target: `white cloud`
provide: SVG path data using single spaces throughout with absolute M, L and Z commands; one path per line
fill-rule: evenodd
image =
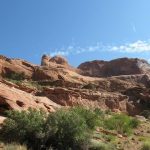
M 94 45 L 92 45 L 85 47 L 76 46 L 75 44 L 60 48 L 59 50 L 57 49 L 50 53 L 51 56 L 58 55 L 60 55 L 67 56 L 71 54 L 75 55 L 83 53 L 101 52 L 105 51 L 106 53 L 106 51 L 111 52 L 128 53 L 137 53 L 150 52 L 150 40 L 145 41 L 139 40 L 134 42 L 122 44 L 123 45 L 105 45 L 101 43 L 97 43 Z
M 54 53 L 53 51 L 50 55 L 52 56 L 59 55 L 65 56 L 69 55 L 69 52 L 67 51 L 56 51 Z
M 123 44 L 125 45 L 115 46 L 111 47 L 110 51 L 115 51 L 129 53 L 139 53 L 146 52 L 150 52 L 150 41 L 148 40 L 149 41 L 144 41 L 138 40 L 138 41 L 131 43 Z
M 71 54 L 75 54 L 74 55 L 83 53 L 88 52 L 102 51 L 103 47 L 104 47 L 103 44 L 97 43 L 94 45 L 93 45 L 85 47 L 76 46 L 75 44 L 67 46 L 66 48 L 62 47 L 64 48 L 60 48 L 60 50 L 53 50 L 55 51 L 51 53 L 51 56 L 58 55 L 62 55 L 67 56 Z

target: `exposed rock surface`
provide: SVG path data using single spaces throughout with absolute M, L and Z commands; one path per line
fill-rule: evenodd
M 150 64 L 144 60 L 140 59 L 138 59 L 120 58 L 121 59 L 117 59 L 110 61 L 101 61 L 97 60 L 89 62 L 82 63 L 78 68 L 81 70 L 82 70 L 82 74 L 85 75 L 95 77 L 108 77 L 113 76 L 126 75 L 141 74 L 145 74 L 150 73 Z
M 68 62 L 67 61 L 64 57 L 58 55 L 51 58 L 51 57 L 47 55 L 43 55 L 42 57 L 41 64 L 43 66 L 51 66 L 53 62 L 55 64 L 69 66 Z
M 43 55 L 41 61 L 41 66 L 49 66 L 49 61 L 51 57 L 47 55 Z
M 60 56 L 55 56 L 51 58 L 50 61 L 51 62 L 62 65 L 67 65 L 65 66 L 69 65 L 67 61 L 64 57 Z
M 46 88 L 40 93 L 37 94 L 40 95 L 44 95 L 51 99 L 53 101 L 63 106 L 73 106 L 80 105 L 92 108 L 110 109 L 114 111 L 117 110 L 126 112 L 126 103 L 128 99 L 128 97 L 120 94 L 121 93 L 115 93 L 103 91 L 95 91 L 84 89 L 70 89 L 62 88 L 58 87 L 60 88 Z
M 79 66 L 79 69 L 71 67 L 68 63 L 67 60 L 60 56 L 51 57 L 44 54 L 41 61 L 41 66 L 31 64 L 23 60 L 17 59 L 10 59 L 0 55 L 0 115 L 4 115 L 4 111 L 8 109 L 13 109 L 22 110 L 26 109 L 30 107 L 37 108 L 42 108 L 48 111 L 53 111 L 61 106 L 69 106 L 82 105 L 88 107 L 97 107 L 103 109 L 110 109 L 117 112 L 121 111 L 126 112 L 132 115 L 138 114 L 145 109 L 149 109 L 150 105 L 150 65 L 146 61 L 137 59 L 131 59 L 125 58 L 114 60 L 109 62 L 105 61 L 95 61 L 84 63 Z M 24 73 L 25 79 L 20 81 L 12 80 L 10 74 L 15 74 Z
M 3 123 L 6 118 L 2 116 L 0 116 L 0 125 Z
M 51 112 L 55 110 L 55 108 L 59 108 L 60 106 L 57 104 L 53 102 L 49 99 L 45 97 L 41 97 L 35 96 L 31 94 L 15 88 L 16 87 L 11 87 L 1 82 L 0 83 L 0 115 L 4 115 L 6 109 L 7 110 L 11 109 L 20 110 L 25 110 L 29 108 L 29 107 L 34 108 L 41 108 L 47 111 Z
M 23 60 L 17 59 L 10 59 L 3 56 L 0 56 L 0 72 L 1 76 L 6 77 L 12 73 L 24 73 L 27 78 L 32 78 L 32 77 L 34 70 L 35 65 L 34 65 Z

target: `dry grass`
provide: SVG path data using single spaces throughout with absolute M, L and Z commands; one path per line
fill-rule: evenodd
M 11 143 L 13 144 L 8 144 L 4 145 L 4 146 L 3 150 L 27 150 L 26 146 L 22 145 L 17 145 L 19 144 Z

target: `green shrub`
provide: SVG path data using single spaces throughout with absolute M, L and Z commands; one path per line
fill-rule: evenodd
M 96 90 L 97 89 L 97 85 L 90 83 L 89 83 L 85 85 L 81 88 L 83 89 Z
M 95 113 L 99 116 L 103 118 L 105 117 L 105 112 L 103 111 L 99 108 L 95 108 L 94 110 L 94 114 Z
M 141 150 L 150 150 L 150 142 L 145 142 L 142 146 Z
M 75 112 L 77 114 L 83 118 L 85 119 L 83 120 L 85 120 L 87 125 L 89 129 L 94 130 L 96 126 L 98 126 L 100 123 L 100 118 L 102 115 L 99 109 L 99 112 L 97 109 L 93 110 L 90 110 L 79 106 L 77 107 L 71 108 L 71 111 Z
M 112 114 L 112 112 L 109 108 L 108 110 L 105 110 L 105 114 L 110 115 Z
M 129 126 L 132 128 L 137 128 L 139 126 L 140 122 L 139 120 L 135 118 L 131 118 L 130 121 Z
M 112 142 L 110 141 L 115 141 L 116 139 L 116 137 L 112 135 L 107 134 L 109 135 L 103 134 L 103 138 L 107 141 Z
M 20 81 L 25 79 L 26 77 L 24 72 L 20 73 L 17 73 L 13 72 L 7 75 L 7 77 L 8 79 Z
M 145 118 L 150 119 L 150 110 L 144 110 L 140 115 L 144 116 Z
M 28 148 L 38 149 L 42 143 L 42 142 L 44 135 L 44 129 L 46 114 L 41 110 L 30 109 L 27 111 L 20 111 L 22 112 L 16 111 L 8 111 L 7 114 L 8 119 L 5 120 L 2 128 L 0 131 L 0 137 L 3 142 L 10 142 L 8 143 L 14 142 L 22 144 L 26 144 Z
M 117 132 L 121 134 L 126 134 L 124 133 L 129 134 L 130 134 L 133 128 L 136 128 L 139 124 L 139 122 L 135 119 L 124 114 L 117 114 L 113 115 L 113 116 L 109 118 L 104 121 L 104 126 L 108 129 L 112 130 L 116 130 Z
M 80 107 L 76 107 L 68 110 L 60 110 L 55 113 L 50 114 L 47 121 L 48 121 L 47 124 L 48 125 L 47 130 L 48 131 L 50 132 L 48 141 L 50 141 L 52 142 L 52 146 L 58 148 L 56 149 L 68 150 L 69 148 L 72 149 L 84 149 L 82 148 L 88 146 L 89 141 L 91 136 L 92 131 L 94 130 L 97 123 L 97 121 L 96 114 L 92 111 Z
M 97 108 L 93 110 L 95 111 L 94 112 L 97 116 L 97 126 L 102 127 L 103 127 L 104 121 L 106 116 L 105 112 L 98 108 Z
M 41 110 L 30 109 L 27 111 L 8 111 L 7 114 L 8 119 L 5 120 L 1 130 L 0 131 L 0 140 L 1 140 L 6 143 L 10 143 L 14 142 L 22 144 L 26 144 L 29 150 L 30 149 L 37 150 L 41 148 L 52 148 L 62 150 L 66 150 L 71 149 L 76 150 L 76 149 L 80 150 L 87 148 L 89 145 L 89 141 L 92 136 L 93 131 L 97 125 L 98 123 L 98 115 L 93 111 L 84 108 L 78 107 L 74 108 L 68 109 L 61 109 L 55 112 L 48 115 L 44 112 Z

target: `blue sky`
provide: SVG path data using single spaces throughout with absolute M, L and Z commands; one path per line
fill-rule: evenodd
M 37 64 L 39 64 L 41 55 L 45 53 L 50 55 L 61 54 L 68 58 L 70 64 L 76 66 L 85 61 L 89 60 L 100 59 L 109 60 L 120 57 L 137 57 L 149 60 L 150 58 L 150 0 L 0 0 L 0 53 L 9 57 L 22 58 Z

